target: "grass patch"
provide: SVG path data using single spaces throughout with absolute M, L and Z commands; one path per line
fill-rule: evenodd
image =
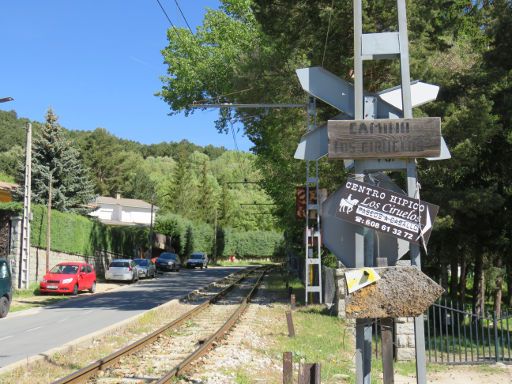
M 235 380 L 236 384 L 249 384 L 253 382 L 250 375 L 245 372 L 246 371 L 240 370 L 236 372 Z
M 311 306 L 301 308 L 293 313 L 293 319 L 296 337 L 290 338 L 285 335 L 278 335 L 275 353 L 282 353 L 286 351 L 292 351 L 294 362 L 303 361 L 307 363 L 320 363 L 322 371 L 322 382 L 328 383 L 333 382 L 339 382 L 335 375 L 346 377 L 348 382 L 354 382 L 355 377 L 352 371 L 353 365 L 352 359 L 353 349 L 350 332 L 343 320 L 331 315 L 321 306 Z
M 35 282 L 31 283 L 28 289 L 14 289 L 13 292 L 13 298 L 17 299 L 20 298 L 29 298 L 38 295 L 40 295 L 39 290 L 39 284 L 38 282 Z
M 341 377 L 348 382 L 354 382 L 355 378 L 353 370 L 353 349 L 351 331 L 346 326 L 345 321 L 333 315 L 323 305 L 311 305 L 307 307 L 299 307 L 304 298 L 304 289 L 301 280 L 290 276 L 274 273 L 267 276 L 265 280 L 265 287 L 270 291 L 279 292 L 286 298 L 288 293 L 286 282 L 296 296 L 298 308 L 292 315 L 296 336 L 290 339 L 286 333 L 275 331 L 275 341 L 272 347 L 272 354 L 281 359 L 284 352 L 289 351 L 293 353 L 294 364 L 302 361 L 306 363 L 321 363 L 322 383 L 339 383 Z M 284 313 L 282 313 L 282 320 L 281 327 L 285 324 Z M 283 305 L 280 310 L 287 309 Z
M 30 287 L 27 289 L 17 289 L 13 291 L 13 299 L 10 308 L 10 312 L 16 312 L 24 310 L 48 305 L 56 303 L 60 301 L 68 299 L 71 296 L 59 295 L 42 295 L 39 291 L 39 283 L 35 282 L 30 284 Z

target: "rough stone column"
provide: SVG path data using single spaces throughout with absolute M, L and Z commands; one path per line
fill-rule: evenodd
M 415 359 L 415 346 L 414 323 L 414 318 L 410 317 L 403 318 L 399 318 L 395 319 L 396 341 L 396 357 L 398 361 L 410 361 Z
M 336 293 L 334 301 L 335 305 L 335 310 L 339 318 L 346 318 L 345 304 L 345 300 L 347 292 L 345 274 L 345 268 L 339 268 L 335 270 L 335 283 Z
M 22 221 L 22 217 L 11 217 L 11 225 L 10 246 L 10 250 L 8 258 L 11 265 L 12 279 L 12 283 L 13 287 L 18 287 L 19 273 L 19 266 L 21 251 L 21 243 Z

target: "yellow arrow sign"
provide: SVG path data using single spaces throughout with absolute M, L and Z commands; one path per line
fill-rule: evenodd
M 345 272 L 346 281 L 348 292 L 351 293 L 360 289 L 379 280 L 381 278 L 376 271 L 372 268 L 362 268 L 360 269 L 355 269 Z

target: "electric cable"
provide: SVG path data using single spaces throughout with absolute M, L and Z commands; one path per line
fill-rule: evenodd
M 332 0 L 331 5 L 331 12 L 329 15 L 329 21 L 327 24 L 327 34 L 325 35 L 324 52 L 322 56 L 322 67 L 324 66 L 325 52 L 327 49 L 327 41 L 329 38 L 329 33 L 331 29 L 331 23 L 332 15 L 334 12 L 334 0 Z
M 178 32 L 177 29 L 177 28 L 174 24 L 165 10 L 163 6 L 160 1 L 161 0 L 156 0 L 162 11 L 170 24 L 178 39 L 182 44 L 185 48 L 185 45 L 181 39 L 181 37 Z
M 179 5 L 177 0 L 174 0 L 175 3 L 180 13 L 188 28 L 191 33 L 193 34 L 193 32 L 184 14 Z
M 323 53 L 321 66 L 323 67 L 324 63 L 325 56 L 326 52 L 327 43 L 330 31 L 331 20 L 332 18 L 334 8 L 334 0 L 332 0 L 330 13 L 329 18 L 328 25 L 325 42 L 324 43 L 324 48 Z

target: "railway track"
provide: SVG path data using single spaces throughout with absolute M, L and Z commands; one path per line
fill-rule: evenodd
M 245 310 L 267 270 L 266 268 L 254 268 L 229 277 L 217 286 L 216 291 L 196 292 L 193 296 L 193 300 L 201 303 L 180 317 L 139 340 L 53 383 L 56 384 L 85 383 L 91 384 L 138 383 L 170 383 L 174 378 L 182 373 L 196 360 L 208 352 L 221 337 L 228 332 Z

